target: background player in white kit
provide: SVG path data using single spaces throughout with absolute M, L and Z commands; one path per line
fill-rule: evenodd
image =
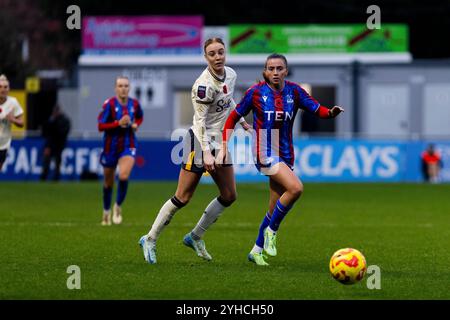
M 233 95 L 236 78 L 235 70 L 225 66 L 225 46 L 221 38 L 212 38 L 205 41 L 204 48 L 204 53 L 208 66 L 192 86 L 192 99 L 194 110 L 193 125 L 184 139 L 183 162 L 178 181 L 177 189 L 174 196 L 165 203 L 160 210 L 148 234 L 141 237 L 139 243 L 143 249 L 144 257 L 147 262 L 152 264 L 156 263 L 156 242 L 164 227 L 168 225 L 175 213 L 189 202 L 194 193 L 203 173 L 208 171 L 219 189 L 220 195 L 209 203 L 195 228 L 183 238 L 183 243 L 194 250 L 198 256 L 206 260 L 213 259 L 206 250 L 204 242 L 201 238 L 206 230 L 216 221 L 226 207 L 230 206 L 236 200 L 236 188 L 232 164 L 216 167 L 214 155 L 218 152 L 217 148 L 221 148 L 222 130 L 225 122 L 230 112 L 236 105 L 233 99 Z M 239 122 L 247 130 L 252 127 L 242 117 Z
M 7 152 L 11 144 L 11 124 L 14 124 L 19 127 L 24 127 L 23 114 L 23 110 L 16 98 L 8 96 L 10 87 L 9 86 L 9 81 L 5 75 L 0 75 L 0 171 L 6 158 Z

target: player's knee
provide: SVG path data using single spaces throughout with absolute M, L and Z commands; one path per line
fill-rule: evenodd
M 114 184 L 114 179 L 105 179 L 103 185 L 106 188 L 112 188 Z
M 301 184 L 295 184 L 289 188 L 289 192 L 294 200 L 297 200 L 302 194 L 304 190 L 303 185 Z
M 225 199 L 226 202 L 230 205 L 235 202 L 237 198 L 237 194 L 235 193 L 230 193 Z
M 129 176 L 129 173 L 119 173 L 119 180 L 123 181 L 128 180 Z
M 222 194 L 216 199 L 225 207 L 227 207 L 231 206 L 232 203 L 236 201 L 237 197 L 237 196 L 236 192 L 228 192 L 224 194 Z
M 187 205 L 190 201 L 192 199 L 193 193 L 184 193 L 182 194 L 177 194 L 175 195 L 178 200 L 182 203 L 184 204 L 182 205 Z

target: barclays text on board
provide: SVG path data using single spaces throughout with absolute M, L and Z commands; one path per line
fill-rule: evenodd
M 300 139 L 294 141 L 294 148 L 295 156 L 294 171 L 306 182 L 417 182 L 422 181 L 420 154 L 427 147 L 427 142 L 360 140 L 312 139 L 304 140 Z M 139 144 L 136 160 L 136 164 L 132 174 L 132 179 L 141 180 L 177 180 L 180 164 L 172 162 L 173 150 L 181 150 L 181 141 L 164 141 L 142 140 Z M 0 180 L 38 180 L 42 169 L 42 151 L 43 141 L 39 139 L 14 140 L 0 175 Z M 78 180 L 84 171 L 102 175 L 102 168 L 99 162 L 102 141 L 71 140 L 63 153 L 61 172 L 63 180 Z M 237 139 L 230 145 L 237 180 L 243 182 L 264 181 L 268 178 L 258 173 L 253 164 L 252 156 L 249 157 L 250 141 Z M 450 142 L 435 142 L 442 156 L 444 166 L 441 175 L 442 181 L 450 181 Z

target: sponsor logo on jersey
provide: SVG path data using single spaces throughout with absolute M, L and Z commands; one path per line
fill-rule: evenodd
M 269 96 L 264 96 L 262 97 L 264 101 L 265 102 L 266 102 L 268 97 Z
M 197 96 L 201 99 L 205 98 L 206 96 L 206 86 L 198 86 L 197 92 Z
M 275 121 L 289 121 L 293 120 L 294 116 L 293 117 L 293 112 L 281 111 L 264 111 L 267 121 L 271 121 L 272 118 Z

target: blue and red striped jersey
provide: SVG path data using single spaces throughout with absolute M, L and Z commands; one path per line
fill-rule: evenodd
M 143 112 L 139 102 L 135 99 L 129 98 L 127 105 L 122 105 L 115 96 L 106 100 L 98 117 L 98 127 L 99 131 L 104 131 L 103 141 L 104 143 L 104 147 L 103 152 L 106 153 L 118 154 L 129 148 L 137 148 L 137 141 L 134 130 L 131 128 L 131 124 L 125 128 L 120 127 L 119 120 L 125 115 L 129 115 L 132 123 L 136 123 L 139 127 L 143 120 Z
M 236 108 L 236 112 L 241 116 L 245 116 L 251 111 L 253 111 L 253 126 L 256 136 L 253 146 L 257 156 L 257 161 L 264 164 L 268 158 L 278 157 L 291 166 L 294 164 L 294 155 L 292 133 L 294 120 L 298 110 L 298 108 L 315 114 L 321 104 L 312 97 L 299 85 L 293 82 L 286 81 L 283 90 L 277 91 L 271 88 L 265 81 L 261 81 L 250 88 L 246 91 L 245 95 Z

